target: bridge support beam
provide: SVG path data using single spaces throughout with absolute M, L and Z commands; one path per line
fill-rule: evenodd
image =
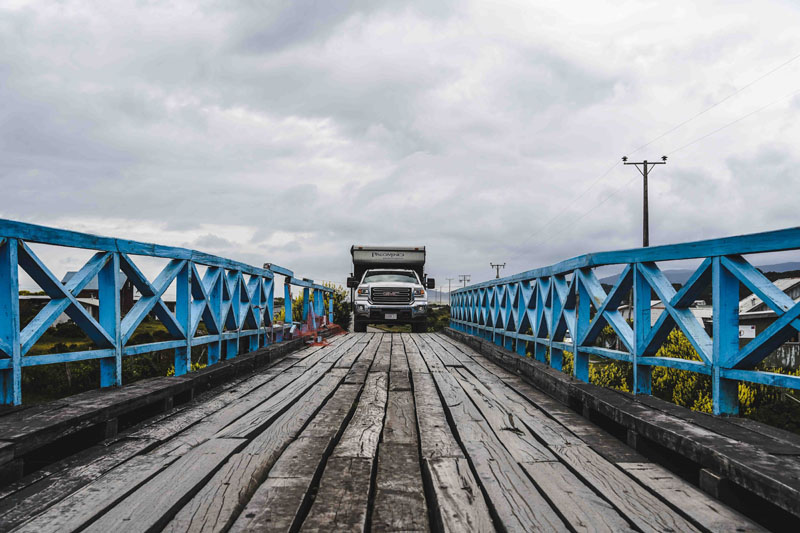
M 176 301 L 175 314 L 179 325 L 183 328 L 185 335 L 186 345 L 175 349 L 174 364 L 174 372 L 175 376 L 183 375 L 190 371 L 191 367 L 191 296 L 190 292 L 191 280 L 191 263 L 187 261 L 176 277 Z
M 634 394 L 652 394 L 651 382 L 652 372 L 652 367 L 648 365 L 639 365 L 639 358 L 643 357 L 647 337 L 651 329 L 651 288 L 642 274 L 638 264 L 635 264 L 633 274 L 633 301 L 634 317 L 633 390 Z
M 713 321 L 712 385 L 713 415 L 738 415 L 738 381 L 725 379 L 721 375 L 721 368 L 728 368 L 738 353 L 739 347 L 738 327 L 739 311 L 739 282 L 722 264 L 721 257 L 714 257 L 712 261 L 712 293 L 714 314 Z
M 114 340 L 114 357 L 100 359 L 100 387 L 118 386 L 122 384 L 122 359 L 121 332 L 120 325 L 121 321 L 120 286 L 118 273 L 120 269 L 119 253 L 112 253 L 107 262 L 98 275 L 99 305 L 99 323 Z
M 550 366 L 556 370 L 561 371 L 563 367 L 563 350 L 555 348 L 551 345 L 549 348 L 550 356 Z
M 10 358 L 10 368 L 0 370 L 0 404 L 21 405 L 21 357 L 20 334 L 18 259 L 18 239 L 0 239 L 0 339 L 9 353 L 5 354 Z

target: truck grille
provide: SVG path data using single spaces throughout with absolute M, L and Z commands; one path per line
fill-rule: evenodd
M 412 292 L 410 288 L 384 288 L 376 287 L 371 289 L 371 298 L 373 303 L 386 304 L 407 304 L 412 302 Z

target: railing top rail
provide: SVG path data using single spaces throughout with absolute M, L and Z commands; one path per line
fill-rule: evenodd
M 776 252 L 800 248 L 800 227 L 685 243 L 584 254 L 552 265 L 522 272 L 514 275 L 470 285 L 453 291 L 455 293 L 514 282 L 561 274 L 569 273 L 577 269 L 638 262 L 665 261 L 692 259 L 737 254 Z
M 275 273 L 293 276 L 293 271 L 274 265 L 267 269 L 191 249 L 130 240 L 107 237 L 4 219 L 0 219 L 0 238 L 15 238 L 28 242 L 59 246 L 129 254 L 162 258 L 187 260 L 203 265 L 240 271 L 244 273 L 272 278 Z M 325 291 L 332 291 L 323 285 L 306 283 L 302 285 Z

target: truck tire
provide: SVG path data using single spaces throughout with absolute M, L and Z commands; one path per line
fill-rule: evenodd
M 426 324 L 422 323 L 413 323 L 411 324 L 412 332 L 415 333 L 422 333 L 426 332 Z
M 365 322 L 356 320 L 355 322 L 354 320 L 354 332 L 366 332 L 367 328 L 367 323 Z

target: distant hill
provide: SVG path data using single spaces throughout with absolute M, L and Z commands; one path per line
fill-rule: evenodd
M 782 273 L 792 274 L 796 271 L 800 271 L 800 262 L 785 262 L 785 263 L 762 265 L 756 265 L 761 272 L 766 274 L 771 272 L 779 274 L 772 276 L 768 276 L 771 280 L 779 279 L 787 276 L 781 276 Z M 684 284 L 691 276 L 695 270 L 691 269 L 672 269 L 662 271 L 667 279 L 674 284 Z M 618 275 L 612 275 L 600 279 L 601 284 L 612 285 L 617 281 Z

